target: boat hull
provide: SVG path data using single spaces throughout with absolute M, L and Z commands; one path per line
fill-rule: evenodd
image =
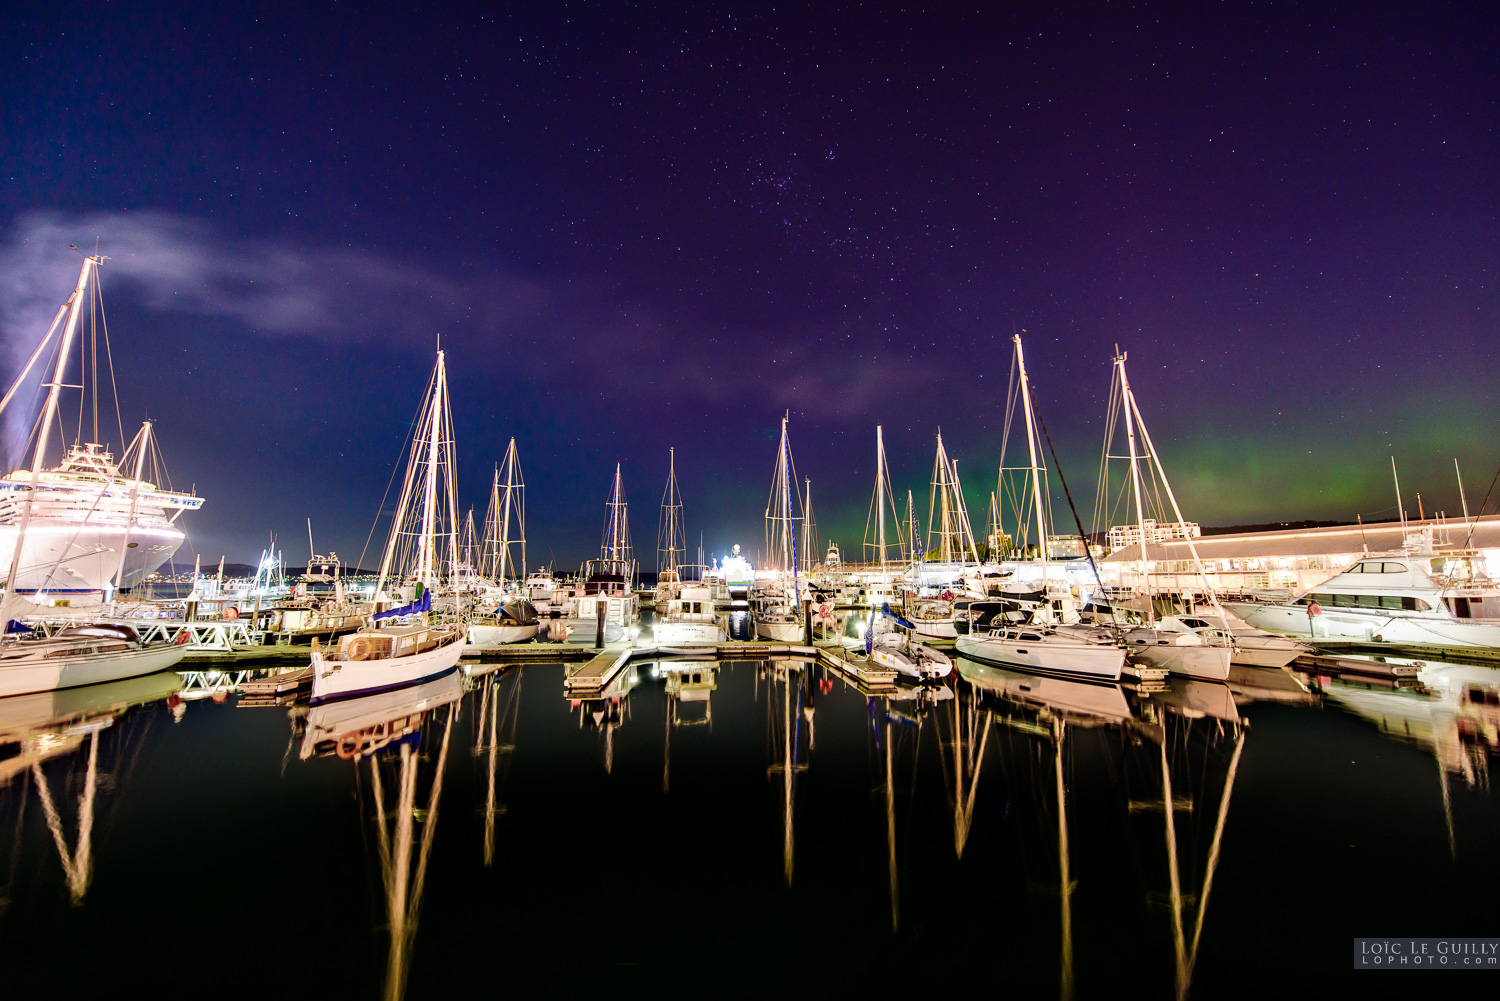
M 465 647 L 464 638 L 461 632 L 441 646 L 419 653 L 376 660 L 351 661 L 329 660 L 316 650 L 312 656 L 313 677 L 311 701 L 315 703 L 394 689 L 437 678 L 455 669 Z
M 957 651 L 966 657 L 1029 671 L 1041 671 L 1114 681 L 1120 680 L 1126 656 L 1120 647 L 1061 639 L 1044 641 L 968 635 L 958 637 L 955 644 Z
M 540 628 L 539 622 L 518 625 L 474 624 L 468 628 L 468 642 L 472 645 L 499 645 L 525 642 L 533 639 L 538 635 Z
M 0 697 L 35 693 L 129 679 L 170 669 L 180 662 L 186 652 L 185 644 L 154 644 L 140 650 L 56 657 L 9 664 L 0 661 Z
M 954 639 L 960 634 L 955 620 L 930 620 L 911 619 L 913 631 L 922 636 L 940 639 Z
M 776 642 L 795 642 L 803 638 L 803 625 L 799 622 L 772 622 L 756 621 L 755 626 L 756 634 L 759 638 Z
M 122 549 L 126 554 L 122 587 L 129 588 L 139 583 L 172 557 L 186 538 L 182 531 L 172 526 L 139 526 L 127 533 L 125 525 L 84 525 L 33 518 L 22 548 L 15 590 L 24 593 L 45 592 L 55 595 L 100 592 L 115 578 Z M 0 576 L 7 576 L 16 541 L 17 525 L 0 525 Z
M 1325 641 L 1426 649 L 1481 650 L 1500 652 L 1500 620 L 1480 620 L 1432 615 L 1403 614 L 1395 610 L 1363 609 L 1336 606 L 1325 608 L 1320 615 L 1307 616 L 1307 606 L 1225 603 L 1228 607 L 1252 626 L 1315 643 Z
M 1197 638 L 1191 634 L 1173 633 L 1141 628 L 1126 633 L 1125 644 L 1132 660 L 1144 666 L 1183 676 L 1208 680 L 1227 681 L 1233 649 L 1230 645 L 1211 645 L 1185 640 Z
M 1235 634 L 1235 648 L 1231 660 L 1234 665 L 1280 669 L 1287 666 L 1299 656 L 1309 651 L 1305 645 L 1279 636 L 1250 636 Z
M 725 641 L 725 632 L 717 622 L 686 622 L 658 621 L 654 626 L 654 639 L 657 645 L 682 646 L 715 646 Z

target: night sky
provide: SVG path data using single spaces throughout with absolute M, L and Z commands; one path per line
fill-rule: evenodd
M 1393 454 L 1409 509 L 1459 511 L 1453 459 L 1476 508 L 1497 468 L 1500 8 L 1486 4 L 983 5 L 958 7 L 574 4 L 377 6 L 373 5 L 9 4 L 0 24 L 0 316 L 11 375 L 77 277 L 76 245 L 111 255 L 102 277 L 125 425 L 154 417 L 174 485 L 206 496 L 179 557 L 252 561 L 274 531 L 291 564 L 305 558 L 308 516 L 318 545 L 354 560 L 363 550 L 441 340 L 451 367 L 462 502 L 482 520 L 492 470 L 515 435 L 527 481 L 529 557 L 569 570 L 597 550 L 614 463 L 622 461 L 638 555 L 653 568 L 658 509 L 674 445 L 691 540 L 760 547 L 780 416 L 788 408 L 798 474 L 811 478 L 819 532 L 857 555 L 874 477 L 874 427 L 883 423 L 895 489 L 915 491 L 922 514 L 939 426 L 981 522 L 999 461 L 1013 331 L 1023 329 L 1039 405 L 1085 519 L 1093 506 L 1114 344 L 1129 352 L 1131 379 L 1188 518 L 1204 524 L 1394 517 Z M 363 563 L 377 562 L 384 522 Z

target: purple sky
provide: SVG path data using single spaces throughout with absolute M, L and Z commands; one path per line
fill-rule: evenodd
M 669 446 L 676 446 L 689 535 L 713 550 L 759 546 L 780 413 L 790 408 L 797 469 L 811 479 L 821 535 L 857 552 L 874 475 L 874 425 L 884 424 L 894 484 L 923 510 L 938 426 L 981 515 L 999 463 L 1012 330 L 1024 328 L 1038 399 L 1085 517 L 1092 508 L 1114 344 L 1129 351 L 1135 388 L 1188 517 L 1206 524 L 1390 515 L 1394 454 L 1408 505 L 1458 512 L 1454 458 L 1476 508 L 1497 467 L 1498 11 L 1481 4 L 978 6 L 978 14 L 873 5 L 795 10 L 456 5 L 405 12 L 306 3 L 275 12 L 223 3 L 172 13 L 138 4 L 60 3 L 7 11 L 0 38 L 5 143 L 0 144 L 0 314 L 9 369 L 29 350 L 77 275 L 72 243 L 111 255 L 102 277 L 126 427 L 153 416 L 174 482 L 206 496 L 181 557 L 253 559 L 272 531 L 297 563 L 310 516 L 319 545 L 354 559 L 364 547 L 441 338 L 452 366 L 462 501 L 482 517 L 490 472 L 514 434 L 528 481 L 530 556 L 569 569 L 596 550 L 615 461 L 623 462 L 635 538 L 649 568 Z

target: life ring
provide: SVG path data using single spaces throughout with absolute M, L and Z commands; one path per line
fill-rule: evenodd
M 239 616 L 238 609 L 234 606 L 227 606 L 224 610 L 222 614 L 223 619 L 229 621 L 237 620 Z
M 346 733 L 339 737 L 335 748 L 337 756 L 346 760 L 351 759 L 358 755 L 364 743 L 363 736 L 360 732 Z
M 350 661 L 363 661 L 369 658 L 373 650 L 373 642 L 367 638 L 361 637 L 351 641 L 346 649 L 346 659 Z
M 178 634 L 173 642 L 177 645 L 186 645 L 190 640 L 189 630 L 187 628 L 183 628 Z

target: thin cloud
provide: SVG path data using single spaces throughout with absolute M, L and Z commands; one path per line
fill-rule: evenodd
M 474 319 L 476 296 L 484 303 L 481 323 L 498 330 L 537 310 L 547 297 L 540 285 L 495 273 L 475 287 L 426 268 L 404 264 L 378 253 L 344 248 L 299 250 L 275 241 L 226 237 L 200 221 L 159 211 L 66 216 L 49 212 L 21 215 L 0 252 L 0 322 L 12 351 L 35 342 L 69 289 L 78 260 L 68 246 L 90 247 L 101 236 L 100 250 L 109 257 L 101 277 L 105 288 L 126 288 L 152 311 L 231 319 L 256 334 L 354 341 L 372 334 L 434 332 Z
M 742 329 L 725 324 L 712 336 L 663 321 L 641 304 L 626 309 L 571 284 L 557 289 L 495 269 L 469 278 L 368 250 L 295 246 L 285 240 L 228 236 L 210 223 L 178 214 L 148 211 L 81 214 L 37 212 L 19 216 L 0 246 L 0 339 L 12 373 L 31 351 L 72 286 L 81 257 L 68 247 L 98 248 L 109 258 L 101 273 L 108 301 L 123 293 L 149 312 L 225 320 L 265 338 L 309 338 L 338 344 L 368 341 L 428 343 L 436 336 L 483 348 L 473 354 L 479 365 L 498 357 L 532 378 L 616 398 L 659 398 L 663 394 L 715 402 L 763 400 L 770 411 L 790 407 L 845 419 L 882 409 L 907 386 L 930 375 L 932 367 L 911 356 L 837 361 L 823 355 L 815 333 Z

